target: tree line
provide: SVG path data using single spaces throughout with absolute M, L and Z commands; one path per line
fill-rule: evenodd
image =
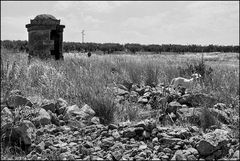
M 198 45 L 188 45 L 166 44 L 161 44 L 163 45 L 154 44 L 146 45 L 134 43 L 121 44 L 117 43 L 95 43 L 89 42 L 85 43 L 73 42 L 63 42 L 63 51 L 66 52 L 75 52 L 73 51 L 82 52 L 88 52 L 101 51 L 105 54 L 110 54 L 115 52 L 116 51 L 124 51 L 129 52 L 135 54 L 138 52 L 151 52 L 155 53 L 160 54 L 163 52 L 175 52 L 181 54 L 187 52 L 234 52 L 239 53 L 239 44 L 238 46 L 228 45 L 229 46 L 215 45 L 211 44 L 206 46 Z M 28 51 L 27 43 L 29 43 L 25 40 L 23 41 L 21 40 L 1 40 L 1 48 L 3 48 L 11 50 L 18 52 Z

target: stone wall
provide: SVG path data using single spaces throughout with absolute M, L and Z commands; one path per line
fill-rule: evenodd
M 52 40 L 50 40 L 50 30 L 36 30 L 34 31 L 29 31 L 29 43 L 28 45 L 29 49 L 29 53 L 30 55 L 35 57 L 36 56 L 42 59 L 50 58 L 52 57 L 50 51 L 53 50 L 54 50 L 54 41 Z

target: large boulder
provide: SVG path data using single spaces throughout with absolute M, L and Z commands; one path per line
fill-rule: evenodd
M 230 123 L 230 119 L 225 111 L 224 111 L 217 109 L 213 108 L 209 108 L 210 113 L 215 117 L 221 122 L 225 124 L 229 124 Z
M 64 113 L 64 119 L 67 120 L 71 118 L 69 117 L 80 115 L 81 114 L 80 109 L 77 105 L 74 105 L 66 107 L 66 109 Z
M 20 106 L 27 106 L 32 107 L 33 104 L 32 104 L 30 100 L 23 96 L 19 95 L 10 95 L 8 99 L 7 100 L 6 105 L 7 103 L 8 108 L 13 109 L 18 108 Z
M 56 104 L 55 106 L 56 103 L 52 100 L 44 100 L 44 103 L 42 103 L 41 108 L 45 109 L 47 112 L 48 110 L 51 111 L 53 113 L 57 112 L 56 111 Z
M 193 107 L 191 108 L 183 108 L 178 110 L 178 114 L 180 114 L 181 118 L 190 122 L 195 125 L 200 125 L 202 112 L 204 111 L 204 108 L 200 107 L 195 108 Z M 221 123 L 228 124 L 230 123 L 230 119 L 226 112 L 216 109 L 212 108 L 208 108 L 209 112 L 210 115 L 215 119 L 221 122 Z
M 80 108 L 76 105 L 66 107 L 66 110 L 64 114 L 64 117 L 66 120 L 72 118 L 70 117 L 75 117 L 80 118 L 85 120 L 88 119 L 92 118 L 95 114 L 95 112 L 89 105 L 85 104 L 82 108 Z
M 123 137 L 130 138 L 132 138 L 136 136 L 135 128 L 128 128 L 124 130 L 123 133 Z
M 183 107 L 182 106 L 180 103 L 179 103 L 175 101 L 174 102 L 170 102 L 168 105 L 168 107 L 167 107 L 165 112 L 171 114 L 169 113 L 173 113 L 176 114 L 177 110 Z
M 86 118 L 89 117 L 93 117 L 95 114 L 95 112 L 89 105 L 85 104 L 80 110 L 84 113 Z
M 197 93 L 195 94 L 186 94 L 182 96 L 177 100 L 180 104 L 184 104 L 188 106 L 193 107 L 204 105 L 207 105 L 209 107 L 214 107 L 212 106 L 216 103 L 217 99 L 210 95 L 202 93 Z
M 56 105 L 56 111 L 57 115 L 63 114 L 65 110 L 68 105 L 67 101 L 61 98 L 59 98 L 58 100 L 57 98 Z
M 13 121 L 13 115 L 11 111 L 6 107 L 5 106 L 1 112 L 1 125 L 4 125 L 8 123 L 12 123 Z
M 153 128 L 154 129 L 156 126 L 156 121 L 152 119 L 148 120 L 150 119 L 146 119 L 146 120 L 139 122 L 134 125 L 134 127 L 141 127 L 145 130 L 151 132 Z
M 201 122 L 200 121 L 200 117 L 202 113 L 202 108 L 182 108 L 178 110 L 178 112 L 183 120 L 187 120 L 185 121 L 189 122 L 194 125 L 198 125 L 199 126 Z
M 47 111 L 45 109 L 41 108 L 38 113 L 38 116 L 37 117 L 33 119 L 33 121 L 35 125 L 35 126 L 39 126 L 43 125 L 43 126 L 47 125 L 51 123 L 51 117 Z
M 227 155 L 229 150 L 228 142 L 229 143 L 231 139 L 230 133 L 227 131 L 221 129 L 217 129 L 214 131 L 203 135 L 203 139 L 197 144 L 196 148 L 198 151 L 200 155 L 200 156 L 207 157 L 211 156 L 211 158 L 218 159 L 223 157 Z
M 56 125 L 57 126 L 58 126 L 60 125 L 60 121 L 56 114 L 52 112 L 49 110 L 47 111 L 51 118 L 51 123 Z
M 177 150 L 171 160 L 181 161 L 184 160 L 198 160 L 199 155 L 197 150 L 193 148 L 187 148 L 189 149 L 181 150 Z
M 36 129 L 34 125 L 31 121 L 25 120 L 24 120 L 18 125 L 12 126 L 14 125 L 10 123 L 5 125 L 2 127 L 1 128 L 2 131 L 1 134 L 4 147 L 9 145 L 13 146 L 15 145 L 20 147 L 24 150 L 28 150 L 34 140 L 35 140 L 36 136 Z

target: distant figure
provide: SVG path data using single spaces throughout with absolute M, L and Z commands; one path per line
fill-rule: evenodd
M 181 86 L 183 88 L 192 90 L 194 86 L 195 85 L 196 85 L 197 80 L 201 78 L 201 75 L 196 73 L 194 74 L 192 74 L 191 79 L 188 79 L 181 77 L 174 78 L 171 82 L 170 86 L 171 86 L 174 91 L 176 89 L 174 88 Z M 185 89 L 184 92 L 185 94 Z
M 87 56 L 88 54 L 88 57 L 91 57 L 91 52 L 88 52 Z
M 27 64 L 30 65 L 32 57 L 33 56 L 29 54 L 28 56 L 28 60 Z

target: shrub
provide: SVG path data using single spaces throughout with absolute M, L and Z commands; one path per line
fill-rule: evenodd
M 114 122 L 114 116 L 116 109 L 115 104 L 111 96 L 107 95 L 101 95 L 90 93 L 86 93 L 85 98 L 85 102 L 91 106 L 96 113 L 96 116 L 99 117 L 101 123 L 107 125 L 105 124 L 109 124 L 113 122 Z
M 145 70 L 144 76 L 146 78 L 144 79 L 145 85 L 151 86 L 152 87 L 156 87 L 154 86 L 158 85 L 159 81 L 158 83 L 158 77 L 160 72 L 158 67 L 153 65 L 149 63 L 147 65 L 146 63 Z
M 131 80 L 131 82 L 135 84 L 139 84 L 140 85 L 142 81 L 142 68 L 141 64 L 136 63 L 138 62 L 129 61 L 128 63 L 127 61 L 126 67 L 125 69 L 128 75 L 130 80 Z
M 121 121 L 119 122 L 124 122 L 129 120 L 130 121 L 135 121 L 139 119 L 139 107 L 140 109 L 139 105 L 138 105 L 134 103 L 129 103 L 128 101 L 124 101 L 122 104 L 118 104 L 115 115 L 115 121 L 117 122 Z

